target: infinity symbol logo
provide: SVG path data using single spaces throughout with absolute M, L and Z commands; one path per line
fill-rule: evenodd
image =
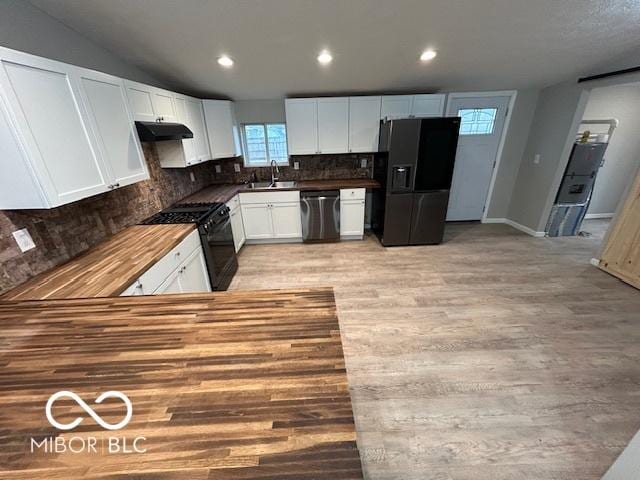
M 109 430 L 117 430 L 127 425 L 132 417 L 133 409 L 132 404 L 129 398 L 121 392 L 117 391 L 108 391 L 101 394 L 95 401 L 98 405 L 108 398 L 118 398 L 123 401 L 127 409 L 126 415 L 119 423 L 113 424 L 106 422 L 85 402 L 76 394 L 70 391 L 59 391 L 48 398 L 45 412 L 48 420 L 52 425 L 61 430 L 70 430 L 76 427 L 83 421 L 83 417 L 78 417 L 70 423 L 64 424 L 57 421 L 53 418 L 52 409 L 54 402 L 63 397 L 71 398 L 102 427 Z

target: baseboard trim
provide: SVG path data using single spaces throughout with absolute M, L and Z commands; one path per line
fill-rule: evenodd
M 585 219 L 600 219 L 613 218 L 614 214 L 615 213 L 606 213 L 602 214 L 587 214 L 585 215 Z
M 546 232 L 542 231 L 536 231 L 519 223 L 507 218 L 487 218 L 481 221 L 484 223 L 495 224 L 506 224 L 520 231 L 529 235 L 537 238 L 541 238 L 546 236 Z

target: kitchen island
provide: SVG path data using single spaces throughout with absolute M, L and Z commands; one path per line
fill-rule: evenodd
M 362 475 L 334 298 L 332 288 L 230 292 L 196 294 L 55 300 L 0 302 L 3 345 L 0 355 L 2 385 L 0 427 L 3 432 L 3 460 L 0 464 L 1 479 L 79 479 L 112 478 L 213 479 L 290 478 L 303 479 L 360 479 Z M 81 417 L 83 423 L 71 431 L 61 431 L 48 423 L 44 406 L 51 395 L 62 390 L 74 391 L 106 422 L 113 424 L 123 419 L 123 403 L 117 399 L 95 404 L 97 396 L 112 389 L 128 396 L 134 411 L 129 423 L 115 432 L 103 429 L 73 401 L 59 399 L 52 409 L 55 420 L 64 424 Z M 97 452 L 45 453 L 41 447 L 32 452 L 31 437 L 41 441 L 49 436 L 79 439 L 98 438 Z M 108 453 L 99 447 L 111 435 L 129 442 L 144 437 L 137 446 L 145 453 Z

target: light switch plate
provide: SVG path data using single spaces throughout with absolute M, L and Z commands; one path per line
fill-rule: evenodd
M 366 158 L 362 158 L 360 161 L 361 168 L 367 168 L 367 160 Z
M 219 165 L 215 165 L 215 172 L 217 173 L 221 173 L 221 166 Z
M 540 164 L 541 155 L 539 154 L 535 154 L 534 159 L 534 164 Z
M 236 173 L 240 173 L 241 170 L 240 165 L 239 163 L 234 163 L 234 170 Z
M 300 168 L 300 166 L 299 161 L 294 161 L 294 170 L 299 170 Z
M 21 251 L 25 252 L 32 249 L 36 247 L 31 236 L 26 228 L 20 230 L 12 232 L 12 234 Z
M 195 182 L 195 176 L 193 172 L 190 172 L 190 178 L 192 183 Z

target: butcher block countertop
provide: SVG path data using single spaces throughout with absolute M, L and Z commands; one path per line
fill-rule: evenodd
M 332 288 L 250 291 L 171 295 L 59 300 L 0 302 L 0 321 L 3 339 L 0 351 L 0 375 L 2 387 L 0 427 L 4 437 L 0 477 L 4 479 L 59 479 L 136 478 L 173 480 L 296 479 L 362 479 L 362 475 L 333 292 Z M 48 397 L 62 389 L 75 393 L 104 421 L 115 424 L 125 418 L 126 405 L 115 397 L 96 404 L 95 399 L 104 392 L 115 390 L 127 395 L 133 407 L 131 421 L 119 430 L 106 430 L 72 399 L 59 398 L 52 406 L 52 417 L 63 425 L 82 417 L 81 425 L 64 433 L 50 424 L 44 412 Z M 31 437 L 41 440 L 55 436 L 99 439 L 96 453 L 45 453 L 42 447 L 31 453 Z M 137 437 L 146 437 L 138 446 L 146 453 L 111 454 L 103 448 L 109 437 L 124 438 L 130 448 Z M 82 441 L 74 441 L 77 450 Z
M 376 180 L 365 178 L 360 179 L 315 180 L 296 181 L 294 186 L 290 188 L 264 188 L 248 189 L 245 184 L 228 184 L 212 185 L 201 190 L 181 200 L 181 203 L 220 202 L 227 202 L 233 198 L 237 193 L 272 191 L 308 191 L 331 190 L 355 188 L 363 188 L 372 189 L 379 188 L 380 184 Z
M 1 296 L 0 300 L 52 299 L 117 296 L 129 287 L 136 279 L 177 245 L 196 227 L 192 224 L 164 224 L 162 225 L 137 225 L 129 227 L 102 243 L 64 264 L 41 274 Z

